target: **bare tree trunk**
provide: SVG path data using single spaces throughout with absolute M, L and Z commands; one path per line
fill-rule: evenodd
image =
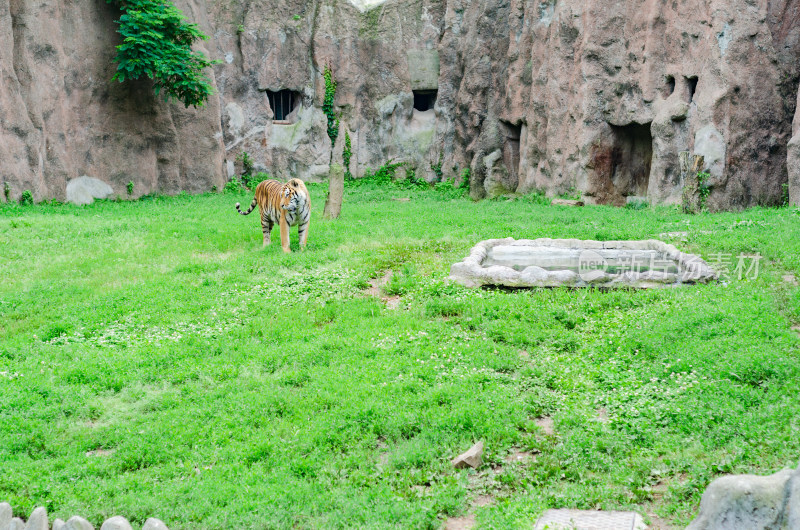
M 682 208 L 685 213 L 697 214 L 703 209 L 703 201 L 701 195 L 701 183 L 698 174 L 704 169 L 704 157 L 700 155 L 694 155 L 690 163 L 690 151 L 681 151 L 679 154 L 681 178 L 683 183 L 682 202 Z
M 337 219 L 341 212 L 343 198 L 344 178 L 344 169 L 341 165 L 331 162 L 329 172 L 329 187 L 323 214 L 324 218 L 329 219 Z
M 329 219 L 336 219 L 340 216 L 343 200 L 344 178 L 344 168 L 338 163 L 333 161 L 342 161 L 345 139 L 345 134 L 347 130 L 347 124 L 343 121 L 340 123 L 339 134 L 334 145 L 332 147 L 329 168 L 329 187 L 323 214 L 324 218 Z

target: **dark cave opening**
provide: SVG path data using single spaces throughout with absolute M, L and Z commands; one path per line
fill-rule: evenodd
M 413 105 L 415 110 L 421 111 L 425 111 L 433 109 L 437 96 L 437 90 L 412 90 L 414 101 Z
M 611 166 L 610 176 L 616 192 L 623 197 L 632 196 L 646 197 L 648 189 L 653 150 L 652 146 L 653 142 L 650 123 L 640 124 L 633 123 L 623 126 L 617 126 L 611 125 L 612 135 Z
M 688 91 L 688 103 L 692 102 L 696 93 L 698 82 L 698 76 L 691 76 L 686 78 L 687 85 Z
M 267 95 L 270 107 L 274 115 L 273 120 L 278 121 L 286 121 L 289 115 L 296 107 L 300 101 L 300 97 L 299 93 L 286 89 L 276 91 L 267 90 Z

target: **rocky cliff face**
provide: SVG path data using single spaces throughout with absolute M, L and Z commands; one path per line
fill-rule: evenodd
M 0 0 L 0 179 L 9 185 L 10 197 L 17 200 L 23 189 L 32 190 L 36 200 L 53 197 L 64 200 L 67 180 L 85 175 L 101 178 L 111 184 L 116 194 L 125 198 L 127 182 L 134 181 L 134 195 L 158 191 L 205 191 L 224 184 L 219 103 L 217 97 L 200 111 L 165 102 L 155 96 L 149 83 L 123 84 L 110 81 L 117 66 L 112 62 L 119 39 L 114 22 L 120 13 L 103 0 L 56 2 L 44 0 Z M 203 2 L 191 0 L 176 3 L 188 17 L 210 29 Z
M 716 209 L 780 203 L 790 172 L 800 174 L 787 159 L 800 159 L 790 127 L 796 106 L 800 31 L 800 0 L 752 2 L 713 1 L 441 0 L 183 0 L 176 3 L 212 37 L 205 45 L 211 56 L 224 61 L 214 71 L 219 96 L 201 111 L 166 104 L 153 97 L 145 83 L 135 86 L 111 83 L 115 12 L 102 1 L 74 1 L 68 9 L 42 0 L 0 0 L 0 152 L 3 176 L 16 194 L 28 187 L 38 197 L 62 197 L 66 180 L 85 174 L 108 180 L 121 196 L 128 180 L 136 182 L 135 194 L 152 191 L 205 190 L 223 182 L 223 176 L 237 171 L 236 156 L 246 150 L 257 164 L 280 178 L 325 179 L 332 150 L 320 106 L 324 92 L 321 69 L 329 63 L 338 82 L 336 104 L 341 117 L 341 140 L 347 130 L 352 142 L 351 171 L 357 176 L 391 159 L 408 163 L 418 176 L 434 179 L 440 166 L 443 178 L 459 178 L 468 167 L 475 197 L 538 190 L 550 193 L 581 192 L 589 202 L 624 204 L 631 195 L 659 203 L 679 202 L 682 185 L 677 153 L 685 150 L 704 155 L 712 191 L 708 206 Z

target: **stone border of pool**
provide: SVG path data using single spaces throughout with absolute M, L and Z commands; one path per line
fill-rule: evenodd
M 685 285 L 708 283 L 717 279 L 719 275 L 699 256 L 679 251 L 675 246 L 654 239 L 635 241 L 606 241 L 540 238 L 535 240 L 506 238 L 485 240 L 475 245 L 464 260 L 451 266 L 450 279 L 466 287 L 499 286 L 516 288 L 533 287 L 562 287 L 641 288 L 664 288 Z M 580 250 L 590 254 L 594 251 L 597 255 L 611 251 L 654 251 L 662 253 L 666 259 L 673 261 L 678 268 L 678 273 L 649 270 L 642 272 L 632 269 L 619 274 L 610 274 L 599 269 L 580 274 L 571 270 L 549 270 L 533 265 L 520 271 L 501 265 L 484 266 L 483 264 L 492 248 L 502 245 Z

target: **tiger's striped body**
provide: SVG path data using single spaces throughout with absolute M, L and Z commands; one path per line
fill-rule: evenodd
M 255 191 L 255 196 L 248 210 L 244 212 L 240 210 L 240 203 L 235 204 L 237 211 L 243 215 L 247 215 L 253 211 L 257 204 L 260 210 L 263 235 L 263 247 L 270 244 L 270 233 L 275 223 L 280 226 L 281 245 L 284 252 L 291 252 L 290 248 L 289 227 L 297 225 L 300 245 L 301 250 L 305 248 L 307 240 L 311 206 L 309 193 L 301 179 L 294 178 L 285 184 L 274 180 L 265 180 L 258 184 Z

